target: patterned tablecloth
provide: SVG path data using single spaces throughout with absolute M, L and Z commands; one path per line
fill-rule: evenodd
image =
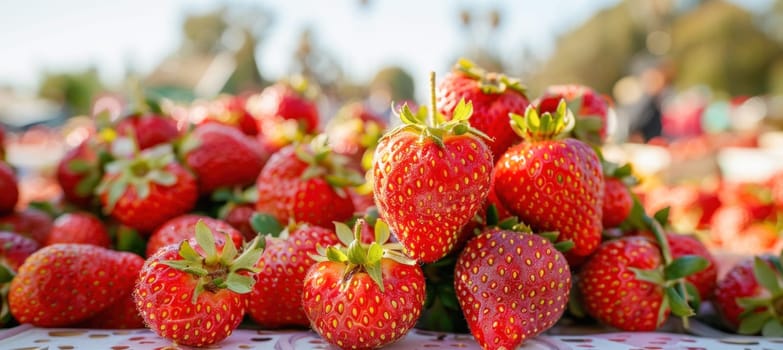
M 693 350 L 706 349 L 744 350 L 749 349 L 770 350 L 783 349 L 783 338 L 738 337 L 712 338 L 670 333 L 603 333 L 587 335 L 542 335 L 526 342 L 520 349 L 525 350 L 570 349 L 577 350 L 589 349 L 622 350 L 659 349 Z M 177 349 L 172 344 L 146 329 L 122 331 L 75 329 L 43 329 L 23 325 L 0 332 L 0 349 L 11 350 L 56 349 L 60 350 L 77 349 L 140 350 L 151 349 L 160 350 Z M 334 349 L 311 331 L 262 331 L 241 329 L 235 332 L 227 340 L 206 349 L 272 349 L 276 350 L 297 349 Z M 470 335 L 427 332 L 413 329 L 403 340 L 385 348 L 391 350 L 414 349 L 481 349 Z

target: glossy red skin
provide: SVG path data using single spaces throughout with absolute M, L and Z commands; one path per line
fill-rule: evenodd
M 698 290 L 701 300 L 708 300 L 714 291 L 717 283 L 718 265 L 714 257 L 709 251 L 698 239 L 693 236 L 671 233 L 667 233 L 667 239 L 672 256 L 675 259 L 679 258 L 686 255 L 697 255 L 709 260 L 709 266 L 705 269 L 695 274 L 689 276 L 685 279 L 694 284 Z
M 631 267 L 646 270 L 661 267 L 662 261 L 658 247 L 644 237 L 626 237 L 620 239 L 603 243 L 581 268 L 578 286 L 583 299 L 583 305 L 588 314 L 605 324 L 626 331 L 653 331 L 661 325 L 657 323 L 659 308 L 663 300 L 663 288 L 649 282 L 637 280 Z M 667 308 L 665 319 L 670 312 Z
M 2 161 L 0 161 L 0 215 L 12 213 L 19 199 L 19 188 L 16 176 L 13 170 L 9 165 Z
M 344 264 L 327 261 L 313 265 L 305 278 L 302 299 L 303 308 L 313 328 L 325 341 L 344 349 L 356 348 L 363 349 L 378 348 L 396 341 L 403 337 L 416 323 L 421 313 L 425 298 L 425 283 L 423 273 L 418 265 L 406 265 L 384 258 L 381 263 L 384 291 L 364 272 L 356 272 L 348 280 L 343 282 Z
M 63 327 L 72 326 L 93 316 L 115 302 L 132 289 L 139 271 L 128 267 L 130 261 L 142 259 L 135 254 L 110 250 L 92 245 L 78 244 L 58 244 L 45 247 L 32 254 L 19 269 L 17 276 L 12 280 L 8 299 L 11 312 L 20 323 L 29 323 L 38 327 Z
M 5 231 L 0 231 L 0 263 L 11 269 L 13 271 L 17 271 L 19 268 L 28 257 L 40 248 L 40 244 L 31 238 L 13 232 Z
M 567 253 L 576 257 L 584 257 L 593 252 L 600 243 L 602 231 L 602 216 L 604 181 L 601 164 L 595 152 L 585 143 L 574 139 L 569 138 L 555 141 L 525 142 L 511 148 L 496 162 L 494 175 L 495 190 L 499 200 L 509 211 L 538 232 L 559 231 L 558 241 L 572 239 L 576 246 Z M 558 177 L 562 178 L 563 182 L 558 182 Z
M 234 127 L 238 129 L 247 136 L 256 136 L 258 133 L 258 127 L 255 118 L 245 109 L 246 99 L 240 96 L 228 96 L 219 99 L 213 102 L 217 105 L 218 112 L 209 116 L 203 123 L 210 123 L 215 122 Z
M 537 100 L 536 104 L 540 113 L 556 111 L 558 105 L 561 99 L 571 102 L 578 98 L 582 98 L 581 108 L 577 111 L 572 111 L 578 117 L 598 117 L 602 120 L 602 125 L 599 131 L 599 137 L 602 142 L 606 140 L 607 132 L 607 117 L 610 104 L 608 99 L 591 88 L 586 86 L 578 85 L 555 85 L 547 88 L 542 97 Z
M 314 134 L 319 128 L 319 112 L 315 102 L 304 97 L 287 84 L 277 83 L 264 89 L 259 96 L 255 96 L 256 102 L 251 112 L 257 120 L 258 136 L 262 143 L 268 146 L 272 151 L 276 151 L 292 141 L 282 139 L 276 134 L 281 123 L 287 120 L 295 120 L 306 134 Z
M 123 296 L 113 303 L 79 325 L 80 328 L 106 329 L 136 329 L 145 328 L 144 320 L 141 318 L 132 295 L 134 283 L 129 289 L 125 291 Z M 129 274 L 136 278 L 141 270 L 145 260 L 134 254 L 127 254 L 122 256 L 122 264 Z
M 335 233 L 328 229 L 316 226 L 300 226 L 291 232 L 286 239 L 267 238 L 267 247 L 259 264 L 262 270 L 256 275 L 257 281 L 251 294 L 248 312 L 249 317 L 263 328 L 277 328 L 289 326 L 306 327 L 310 324 L 308 319 L 302 308 L 302 295 L 304 279 L 309 269 L 316 261 L 312 259 L 311 254 L 317 254 L 316 246 L 327 247 L 340 243 Z
M 106 248 L 110 248 L 112 242 L 108 232 L 102 221 L 90 213 L 84 212 L 65 213 L 57 218 L 54 222 L 49 236 L 46 245 L 50 245 L 60 243 L 73 243 L 90 244 Z
M 21 211 L 15 212 L 9 215 L 0 217 L 0 228 L 9 231 L 21 234 L 31 238 L 41 245 L 45 245 L 51 230 L 53 223 L 52 217 L 42 211 L 29 207 Z
M 351 196 L 346 193 L 341 195 L 321 176 L 314 177 L 307 180 L 302 179 L 302 175 L 309 165 L 298 158 L 295 153 L 295 145 L 289 145 L 272 155 L 257 179 L 258 198 L 256 204 L 256 211 L 272 215 L 281 223 L 286 223 L 292 219 L 296 222 L 304 222 L 332 229 L 334 221 L 344 221 L 350 218 L 354 212 L 354 208 Z
M 197 183 L 195 177 L 180 165 L 176 163 L 170 163 L 164 167 L 164 171 L 169 172 L 176 176 L 177 180 L 173 186 L 166 186 L 150 183 L 150 192 L 146 198 L 138 198 L 134 186 L 128 186 L 124 193 L 117 202 L 110 214 L 120 222 L 143 233 L 148 233 L 155 229 L 169 219 L 188 212 L 195 205 L 198 195 Z M 105 208 L 108 202 L 108 195 L 105 193 L 100 196 L 101 204 Z M 114 176 L 108 174 L 104 176 Z
M 257 141 L 245 135 L 237 129 L 229 126 L 215 123 L 199 125 L 190 136 L 198 140 L 198 146 L 194 149 L 187 151 L 183 158 L 185 163 L 195 174 L 198 180 L 199 189 L 202 194 L 210 193 L 219 188 L 223 187 L 244 186 L 252 184 L 257 178 L 269 155 L 263 153 Z
M 133 135 L 140 150 L 146 149 L 164 143 L 170 142 L 179 137 L 180 133 L 177 127 L 177 122 L 173 119 L 167 116 L 162 116 L 148 114 L 144 115 L 135 115 L 129 116 L 119 121 L 115 127 L 119 135 L 128 136 Z
M 722 279 L 718 281 L 712 300 L 715 307 L 725 324 L 735 330 L 739 327 L 741 320 L 740 315 L 745 311 L 736 301 L 737 298 L 751 297 L 761 297 L 770 294 L 757 281 L 753 272 L 754 258 L 748 258 L 738 263 L 732 267 Z M 775 270 L 770 257 L 766 256 L 761 257 Z
M 514 215 L 504 206 L 498 198 L 495 188 L 494 182 L 490 189 L 487 199 L 488 205 L 494 205 L 498 213 L 499 222 Z
M 468 134 L 457 136 L 444 136 L 442 148 L 429 138 L 420 143 L 418 133 L 403 129 L 395 134 L 388 135 L 381 139 L 376 150 L 373 166 L 373 193 L 380 216 L 386 220 L 392 232 L 405 249 L 409 256 L 422 262 L 434 262 L 451 252 L 457 243 L 462 228 L 481 209 L 490 189 L 492 166 L 492 155 L 486 145 L 477 138 Z
M 489 147 L 493 155 L 493 159 L 497 160 L 509 147 L 521 141 L 520 137 L 512 129 L 509 124 L 509 112 L 524 115 L 525 110 L 530 103 L 526 96 L 519 92 L 509 89 L 502 93 L 484 93 L 481 89 L 479 81 L 460 72 L 455 71 L 448 74 L 443 78 L 438 86 L 437 95 L 437 105 L 439 111 L 449 120 L 460 100 L 464 98 L 466 102 L 472 102 L 473 108 L 473 113 L 470 119 L 471 126 L 483 132 L 492 138 L 492 140 L 483 140 Z
M 497 229 L 488 229 L 470 241 L 459 255 L 454 275 L 454 284 L 458 300 L 467 320 L 471 333 L 484 349 L 495 348 L 516 349 L 527 339 L 534 337 L 550 328 L 560 319 L 567 305 L 571 286 L 571 273 L 565 257 L 547 240 L 541 236 Z
M 199 347 L 214 344 L 228 337 L 243 319 L 248 303 L 248 294 L 239 294 L 226 289 L 220 289 L 216 292 L 206 291 L 202 292 L 193 304 L 192 297 L 198 281 L 194 275 L 170 267 L 160 262 L 171 260 L 181 260 L 178 245 L 170 245 L 161 249 L 146 261 L 140 273 L 133 295 L 138 309 L 147 326 L 158 335 L 181 345 Z
M 246 241 L 250 241 L 258 235 L 253 229 L 250 220 L 255 211 L 255 204 L 242 204 L 240 205 L 235 205 L 231 207 L 222 219 L 240 232 Z
M 633 199 L 626 185 L 621 180 L 616 178 L 606 177 L 605 182 L 602 215 L 602 224 L 604 228 L 612 228 L 617 227 L 627 218 L 631 211 L 633 204 Z
M 78 146 L 68 151 L 58 163 L 56 176 L 64 195 L 65 199 L 70 202 L 80 206 L 85 206 L 89 205 L 94 197 L 92 193 L 81 195 L 77 193 L 76 189 L 80 182 L 85 179 L 86 174 L 74 172 L 69 169 L 69 162 L 76 160 L 84 161 L 94 165 L 97 169 L 98 165 L 98 159 L 97 155 L 89 145 L 89 141 L 85 141 Z
M 229 234 L 236 248 L 243 246 L 243 235 L 228 223 L 224 221 L 201 215 L 189 214 L 185 214 L 173 218 L 165 222 L 152 233 L 148 239 L 146 251 L 146 256 L 150 257 L 164 247 L 173 244 L 177 244 L 187 239 L 195 237 L 195 229 L 197 222 L 202 221 L 211 230 L 216 240 L 225 240 L 225 234 Z

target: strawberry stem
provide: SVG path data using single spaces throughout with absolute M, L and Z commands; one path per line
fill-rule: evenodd
M 433 127 L 438 125 L 437 120 L 437 112 L 438 114 L 436 103 L 436 73 L 432 70 L 429 75 L 430 93 L 430 97 L 431 111 L 430 115 L 428 119 L 428 124 Z
M 644 214 L 643 219 L 652 232 L 660 248 L 663 260 L 663 265 L 667 266 L 671 264 L 673 260 L 670 247 L 663 228 L 658 221 L 648 215 Z M 680 277 L 675 284 L 678 293 L 685 297 L 687 303 L 688 296 L 685 279 Z M 684 329 L 689 329 L 689 319 L 686 315 L 681 317 Z

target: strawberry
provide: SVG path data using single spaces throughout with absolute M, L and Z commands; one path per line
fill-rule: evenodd
M 345 158 L 332 153 L 325 143 L 325 138 L 319 136 L 310 143 L 289 145 L 272 155 L 268 162 L 258 177 L 257 182 L 258 195 L 256 205 L 256 211 L 274 216 L 280 223 L 286 223 L 290 220 L 309 223 L 323 227 L 332 227 L 334 221 L 344 221 L 350 218 L 355 211 L 351 197 L 347 192 L 348 187 L 361 183 L 364 178 L 345 167 Z
M 568 301 L 571 284 L 571 273 L 565 258 L 548 239 L 537 235 L 496 228 L 490 228 L 469 241 L 459 256 L 454 274 L 454 284 L 458 300 L 467 320 L 470 329 L 477 342 L 485 349 L 516 349 L 527 339 L 534 337 L 552 327 L 561 317 Z
M 99 163 L 98 155 L 93 139 L 89 138 L 76 147 L 69 150 L 58 163 L 56 176 L 58 182 L 62 188 L 65 199 L 70 202 L 83 207 L 91 204 L 94 197 L 93 193 L 95 188 L 100 181 L 102 174 L 102 168 Z
M 398 244 L 387 243 L 390 234 L 387 226 L 379 219 L 375 226 L 376 240 L 371 245 L 360 243 L 361 222 L 356 224 L 354 233 L 344 224 L 335 224 L 337 234 L 342 244 L 319 249 L 318 262 L 310 268 L 304 280 L 302 303 L 306 315 L 315 331 L 329 343 L 343 349 L 369 349 L 378 348 L 394 342 L 403 337 L 415 324 L 421 312 L 425 297 L 425 282 L 421 268 L 412 260 L 406 257 Z
M 245 107 L 246 103 L 246 98 L 242 96 L 237 96 L 223 95 L 211 102 L 208 107 L 209 113 L 204 121 L 205 123 L 214 122 L 234 127 L 242 131 L 245 135 L 254 136 L 258 135 L 258 127 L 255 118 L 249 113 Z
M 387 127 L 386 122 L 362 103 L 355 102 L 344 105 L 326 125 L 324 131 L 334 152 L 348 157 L 350 161 L 349 165 L 357 170 L 365 170 L 369 168 L 371 158 L 378 141 Z
M 110 215 L 122 223 L 145 233 L 149 233 L 167 220 L 190 210 L 195 205 L 198 195 L 197 183 L 193 175 L 175 161 L 170 145 L 162 145 L 141 152 L 131 159 L 118 159 L 107 165 L 107 171 L 97 189 L 104 212 Z
M 53 222 L 51 217 L 44 212 L 40 210 L 29 207 L 21 211 L 18 211 L 6 216 L 0 217 L 0 229 L 17 233 L 31 238 L 41 245 L 45 245 L 51 230 Z
M 2 161 L 0 161 L 0 215 L 12 213 L 19 199 L 19 188 L 16 176 L 13 170 L 9 165 Z
M 532 106 L 527 108 L 524 117 L 512 113 L 512 126 L 526 141 L 511 148 L 497 161 L 494 174 L 495 190 L 499 200 L 513 214 L 539 232 L 560 231 L 559 240 L 573 240 L 575 248 L 568 252 L 569 259 L 587 256 L 596 249 L 601 240 L 604 179 L 600 160 L 591 147 L 583 142 L 572 138 L 556 139 L 557 135 L 564 133 L 567 129 L 566 123 L 571 123 L 571 117 L 563 101 L 554 114 L 546 112 L 541 115 Z
M 132 137 L 135 141 L 138 148 L 142 150 L 173 141 L 181 135 L 177 127 L 177 122 L 172 118 L 168 116 L 155 113 L 132 114 L 120 120 L 115 126 L 118 135 Z
M 306 225 L 291 225 L 277 237 L 267 237 L 267 248 L 260 263 L 261 270 L 256 276 L 257 281 L 251 294 L 248 314 L 252 320 L 264 328 L 277 328 L 285 326 L 309 326 L 309 322 L 302 308 L 302 290 L 305 277 L 310 267 L 316 262 L 310 255 L 318 253 L 315 248 L 331 246 L 339 243 L 337 236 L 332 229 Z
M 30 255 L 20 268 L 17 275 L 11 283 L 9 302 L 11 313 L 21 323 L 29 323 L 39 327 L 62 327 L 74 325 L 95 315 L 102 310 L 117 301 L 130 290 L 135 282 L 138 271 L 129 268 L 128 259 L 142 259 L 132 253 L 118 252 L 92 245 L 80 244 L 56 244 L 41 249 Z
M 635 179 L 631 174 L 631 168 L 629 164 L 618 168 L 616 164 L 607 161 L 603 161 L 604 185 L 604 196 L 602 211 L 602 226 L 605 228 L 614 228 L 619 226 L 630 215 L 633 204 L 633 198 L 631 194 L 629 186 L 636 183 Z
M 491 187 L 492 155 L 488 147 L 477 135 L 486 136 L 470 126 L 469 121 L 472 111 L 471 104 L 462 102 L 454 111 L 450 121 L 446 122 L 443 116 L 435 111 L 434 72 L 431 76 L 432 94 L 432 109 L 431 122 L 427 123 L 423 114 L 414 115 L 406 105 L 402 108 L 399 115 L 404 124 L 382 136 L 376 151 L 373 163 L 373 193 L 380 216 L 386 221 L 399 241 L 411 257 L 422 262 L 433 262 L 443 257 L 453 250 L 462 229 L 481 208 Z
M 50 245 L 60 243 L 73 243 L 90 244 L 107 248 L 111 248 L 111 238 L 102 221 L 90 213 L 84 212 L 77 212 L 73 213 L 67 213 L 62 215 L 55 220 L 48 238 L 46 245 Z
M 732 267 L 724 277 L 718 282 L 713 299 L 713 304 L 726 324 L 740 333 L 750 335 L 761 333 L 764 337 L 783 337 L 783 302 L 783 270 L 778 256 L 766 255 L 744 260 Z
M 575 122 L 576 124 L 573 130 L 573 136 L 583 141 L 595 144 L 601 144 L 606 141 L 610 121 L 609 116 L 609 109 L 612 101 L 604 95 L 600 95 L 590 87 L 581 85 L 555 85 L 547 88 L 542 96 L 535 103 L 540 112 L 555 112 L 561 100 L 565 100 L 568 104 L 569 109 L 575 114 L 576 118 Z
M 179 345 L 201 347 L 214 344 L 228 337 L 243 319 L 248 303 L 248 296 L 255 281 L 251 274 L 258 272 L 254 267 L 258 262 L 263 251 L 263 239 L 257 238 L 239 255 L 231 238 L 216 242 L 213 232 L 203 223 L 198 223 L 195 228 L 195 237 L 163 248 L 147 259 L 140 273 L 133 295 L 138 309 L 147 326 L 158 335 Z
M 686 280 L 694 285 L 698 291 L 701 300 L 707 300 L 712 294 L 715 288 L 717 281 L 718 267 L 717 262 L 714 257 L 706 247 L 695 236 L 672 233 L 667 233 L 666 236 L 672 255 L 674 259 L 688 255 L 697 255 L 706 259 L 710 264 L 703 270 L 687 277 Z
M 137 329 L 145 327 L 144 322 L 139 313 L 132 295 L 134 285 L 130 285 L 128 289 L 122 292 L 120 298 L 90 318 L 79 324 L 79 327 L 85 328 L 102 329 Z M 145 261 L 137 255 L 133 254 L 123 254 L 121 265 L 125 268 L 127 273 L 135 278 L 138 276 Z
M 248 111 L 256 118 L 258 127 L 258 137 L 264 147 L 272 153 L 295 141 L 300 141 L 304 135 L 313 134 L 319 129 L 319 114 L 317 106 L 308 89 L 305 80 L 287 82 L 281 81 L 264 89 L 260 94 L 250 97 L 247 102 Z
M 210 193 L 219 188 L 250 185 L 256 180 L 268 156 L 262 152 L 256 140 L 251 138 L 235 128 L 225 125 L 214 123 L 200 125 L 184 139 L 180 152 L 183 161 L 196 175 L 201 193 Z
M 237 204 L 229 207 L 220 217 L 223 220 L 241 233 L 245 240 L 248 241 L 255 237 L 256 233 L 253 229 L 250 220 L 252 215 L 256 213 L 254 204 Z
M 40 244 L 31 238 L 13 232 L 5 231 L 0 231 L 0 264 L 8 268 L 12 271 L 17 271 L 28 257 L 40 248 Z
M 517 79 L 510 78 L 502 74 L 487 72 L 467 59 L 460 59 L 449 74 L 443 79 L 438 87 L 438 98 L 437 103 L 439 112 L 449 121 L 461 99 L 472 102 L 474 113 L 470 120 L 471 126 L 491 137 L 486 142 L 492 153 L 493 159 L 497 160 L 508 148 L 520 141 L 519 136 L 509 127 L 508 120 L 509 112 L 522 113 L 530 103 L 526 95 L 525 89 Z
M 243 242 L 243 235 L 233 227 L 224 221 L 200 215 L 190 214 L 185 214 L 171 219 L 159 226 L 150 236 L 147 243 L 146 252 L 146 256 L 150 257 L 165 246 L 179 243 L 187 239 L 194 237 L 196 225 L 201 222 L 209 228 L 215 235 L 215 240 L 222 240 L 227 235 L 231 238 L 235 246 L 242 246 Z

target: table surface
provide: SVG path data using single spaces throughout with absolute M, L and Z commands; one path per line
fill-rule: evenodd
M 617 350 L 660 349 L 680 349 L 684 350 L 707 349 L 766 350 L 783 349 L 783 338 L 735 337 L 713 338 L 671 333 L 656 332 L 640 333 L 614 332 L 584 335 L 541 335 L 526 342 L 520 349 L 525 350 L 596 349 Z M 112 350 L 135 349 L 143 350 L 148 349 L 177 349 L 168 341 L 147 330 L 41 329 L 26 324 L 0 332 L 0 349 L 108 349 Z M 208 347 L 210 349 L 273 349 L 277 350 L 296 349 L 336 349 L 325 342 L 313 332 L 300 330 L 274 331 L 239 329 L 221 343 Z M 470 335 L 429 332 L 414 329 L 402 340 L 385 348 L 393 350 L 412 349 L 481 349 Z

